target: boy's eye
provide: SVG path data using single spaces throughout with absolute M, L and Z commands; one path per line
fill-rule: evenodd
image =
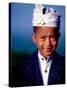
M 45 39 L 47 37 L 41 37 L 41 39 Z
M 55 36 L 51 36 L 47 37 L 48 36 L 43 36 L 39 38 L 43 39 L 41 40 L 46 40 L 46 38 L 48 38 L 52 40 L 56 40 L 56 37 Z
M 54 36 L 49 37 L 55 39 L 57 38 Z

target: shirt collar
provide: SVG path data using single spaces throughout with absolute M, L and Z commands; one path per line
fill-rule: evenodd
M 48 63 L 52 61 L 53 55 L 49 56 L 47 59 L 47 61 L 44 56 L 41 55 L 39 51 L 38 52 L 38 57 L 41 62 L 44 61 L 46 63 Z

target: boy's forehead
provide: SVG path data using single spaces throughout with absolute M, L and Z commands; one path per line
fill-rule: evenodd
M 49 35 L 56 34 L 56 30 L 57 32 L 56 28 L 52 27 L 36 27 L 35 30 L 36 33 L 40 35 Z
M 53 32 L 51 31 L 55 32 L 53 31 L 57 32 L 58 31 L 57 28 L 53 27 L 35 27 L 33 28 L 35 31 L 46 32 Z

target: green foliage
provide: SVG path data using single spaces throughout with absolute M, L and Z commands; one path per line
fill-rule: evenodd
M 32 54 L 29 52 L 23 52 L 13 49 L 11 49 L 10 56 L 10 64 L 15 65 L 17 65 L 22 62 L 23 58 L 28 57 Z

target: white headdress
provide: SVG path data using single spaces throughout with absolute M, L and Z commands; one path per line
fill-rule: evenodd
M 33 16 L 32 25 L 35 26 L 39 26 L 52 27 L 60 27 L 60 14 L 56 12 L 53 8 L 44 8 L 44 6 L 40 5 L 35 5 L 34 11 L 33 12 Z

